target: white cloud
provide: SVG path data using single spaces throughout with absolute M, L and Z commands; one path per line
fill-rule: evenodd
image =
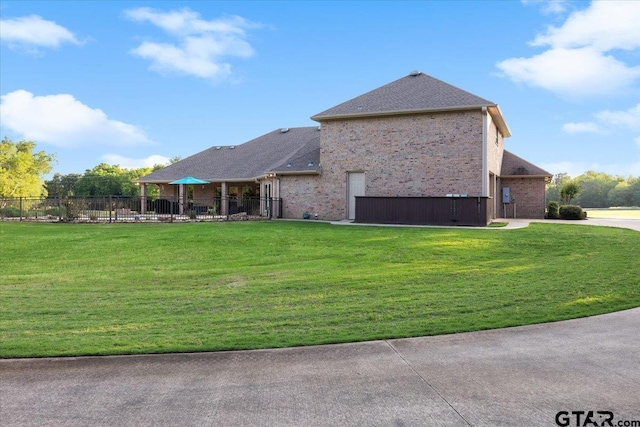
M 572 97 L 616 95 L 632 88 L 640 77 L 640 65 L 624 63 L 619 56 L 620 50 L 634 51 L 640 48 L 640 1 L 593 1 L 586 9 L 572 13 L 560 27 L 550 26 L 544 34 L 538 34 L 530 44 L 534 46 L 548 46 L 547 50 L 534 56 L 506 59 L 496 64 L 503 74 L 514 81 L 545 89 L 561 95 L 568 95 Z
M 627 128 L 632 129 L 640 129 L 640 103 L 636 105 L 636 106 L 624 111 L 612 111 L 606 110 L 596 113 L 595 116 L 598 120 L 610 126 Z
M 25 138 L 61 147 L 79 147 L 85 145 L 106 145 L 115 146 L 148 144 L 152 143 L 143 131 L 136 126 L 108 118 L 102 110 L 92 108 L 82 103 L 69 94 L 62 94 L 43 96 L 35 96 L 26 90 L 18 90 L 1 96 L 0 117 L 2 125 Z
M 524 5 L 531 4 L 542 5 L 541 9 L 544 14 L 558 14 L 566 12 L 566 0 L 521 0 Z
M 134 21 L 141 22 L 148 21 L 168 32 L 181 36 L 211 32 L 224 34 L 224 33 L 244 35 L 245 29 L 254 28 L 259 28 L 260 25 L 247 20 L 239 16 L 230 16 L 215 20 L 208 21 L 200 19 L 200 14 L 187 8 L 178 11 L 162 12 L 146 7 L 135 8 L 124 12 L 125 16 Z
M 570 122 L 563 125 L 563 131 L 570 133 L 597 133 L 601 131 L 599 127 L 595 123 L 591 122 L 582 122 L 578 123 Z
M 164 30 L 174 38 L 170 43 L 161 43 L 146 41 L 130 51 L 132 54 L 151 61 L 151 70 L 162 72 L 175 72 L 203 78 L 221 78 L 231 75 L 231 65 L 223 58 L 230 57 L 248 58 L 254 55 L 254 50 L 247 40 L 246 30 L 261 26 L 238 16 L 233 16 L 209 21 L 201 19 L 199 13 L 186 9 L 176 11 L 164 12 L 144 7 L 124 11 L 127 18 L 137 22 L 149 22 Z
M 52 21 L 48 21 L 37 15 L 28 16 L 11 19 L 6 19 L 0 20 L 0 39 L 11 48 L 22 48 L 27 49 L 36 47 L 57 48 L 64 43 L 69 43 L 77 45 L 82 44 L 72 32 Z
M 603 110 L 592 115 L 596 119 L 597 123 L 591 121 L 587 122 L 573 122 L 565 123 L 562 128 L 565 133 L 608 133 L 623 130 L 640 130 L 640 104 L 625 110 L 617 111 Z M 637 142 L 640 138 L 633 140 Z
M 170 158 L 160 155 L 152 155 L 145 158 L 138 159 L 134 158 L 130 158 L 116 154 L 107 154 L 101 157 L 102 160 L 110 164 L 116 164 L 123 168 L 130 169 L 135 169 L 145 167 L 152 167 L 156 165 L 166 165 L 170 163 Z
M 632 50 L 640 47 L 640 3 L 633 1 L 594 1 L 589 8 L 573 13 L 561 27 L 548 27 L 546 34 L 538 35 L 531 44 L 535 46 L 542 46 L 546 45 L 558 48 L 574 48 L 590 46 L 599 51 L 604 52 L 614 49 Z
M 620 93 L 627 88 L 631 86 L 636 79 L 640 78 L 640 66 L 629 67 L 612 56 L 602 54 L 590 48 L 570 49 L 558 48 L 549 50 L 538 55 L 528 58 L 513 58 L 505 60 L 497 64 L 498 68 L 514 81 L 540 87 L 556 93 L 572 96 L 603 96 Z

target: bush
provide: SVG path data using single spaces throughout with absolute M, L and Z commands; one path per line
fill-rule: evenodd
M 556 219 L 560 218 L 559 209 L 559 203 L 556 201 L 550 201 L 547 206 L 547 218 L 550 219 Z
M 570 220 L 580 220 L 586 218 L 586 214 L 580 206 L 572 205 L 562 205 L 559 209 L 559 215 L 561 219 Z
M 20 209 L 15 207 L 9 206 L 0 209 L 0 216 L 5 217 L 20 217 Z

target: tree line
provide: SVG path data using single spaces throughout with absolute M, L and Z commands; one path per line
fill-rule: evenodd
M 152 168 L 148 167 L 130 169 L 122 168 L 118 165 L 110 165 L 106 163 L 101 163 L 91 169 L 86 170 L 84 174 L 70 174 L 64 175 L 57 173 L 53 175 L 52 179 L 44 182 L 48 197 L 93 196 L 140 196 L 140 187 L 134 182 L 139 178 L 165 166 L 157 165 Z M 158 189 L 152 186 L 148 190 L 153 191 Z M 153 196 L 147 191 L 148 195 Z
M 34 150 L 36 145 L 33 141 L 22 140 L 15 142 L 5 136 L 0 143 L 0 199 L 40 196 L 59 197 L 82 196 L 107 196 L 111 195 L 130 196 L 140 196 L 140 188 L 135 184 L 135 180 L 165 166 L 161 165 L 132 169 L 122 168 L 118 165 L 100 164 L 82 174 L 54 174 L 51 180 L 44 180 L 44 176 L 52 170 L 56 155 Z M 556 174 L 547 186 L 546 195 L 547 201 L 557 201 L 563 204 L 574 204 L 589 208 L 623 207 L 640 206 L 640 177 L 628 177 L 614 176 L 601 172 L 589 171 L 573 179 L 566 173 Z M 149 186 L 147 195 L 152 196 L 159 190 L 154 186 Z M 169 163 L 179 161 L 180 157 L 174 157 Z
M 628 176 L 630 177 L 614 176 L 601 172 L 589 171 L 574 178 L 565 173 L 556 174 L 547 186 L 546 195 L 547 201 L 557 201 L 563 204 L 573 204 L 588 208 L 631 207 L 640 206 L 640 177 Z
M 65 175 L 56 172 L 50 180 L 45 180 L 45 175 L 51 172 L 56 159 L 55 155 L 40 151 L 36 151 L 36 144 L 32 141 L 21 140 L 16 142 L 6 137 L 0 142 L 0 199 L 6 199 L 24 197 L 60 197 L 83 196 L 107 196 L 111 195 L 128 196 L 140 196 L 140 187 L 135 184 L 135 180 L 165 166 L 166 165 L 128 169 L 119 166 L 102 163 L 91 169 L 87 169 L 84 174 L 73 173 Z M 159 190 L 152 185 L 148 190 L 147 195 L 152 196 Z M 171 163 L 178 161 L 179 157 L 171 158 Z

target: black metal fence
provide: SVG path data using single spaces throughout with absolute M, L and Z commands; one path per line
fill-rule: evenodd
M 206 221 L 216 221 L 246 219 L 266 219 L 282 217 L 282 200 L 277 198 L 261 198 L 257 197 L 241 198 L 227 198 L 177 199 L 165 198 L 153 199 L 146 197 L 105 196 L 101 197 L 46 197 L 0 198 L 0 219 L 4 220 L 85 222 L 100 221 L 114 222 L 199 220 Z
M 485 226 L 491 222 L 491 213 L 489 199 L 485 197 L 356 197 L 355 214 L 355 222 L 360 223 L 418 224 L 423 225 L 450 225 Z

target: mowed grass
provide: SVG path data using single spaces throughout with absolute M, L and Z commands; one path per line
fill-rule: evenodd
M 592 208 L 588 208 L 584 210 L 587 212 L 588 218 L 611 218 L 640 219 L 640 208 L 614 208 L 602 209 Z
M 320 344 L 452 333 L 559 320 L 615 311 L 640 306 L 640 233 L 626 229 L 538 223 L 518 230 L 485 229 L 481 230 L 332 226 L 321 222 L 258 222 L 162 224 L 47 224 L 0 222 L 0 357 L 92 355 L 249 349 Z

